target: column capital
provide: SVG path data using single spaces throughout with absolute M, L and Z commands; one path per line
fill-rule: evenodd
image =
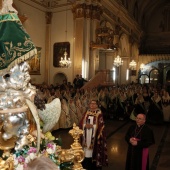
M 51 24 L 52 14 L 52 12 L 46 12 L 46 24 Z
M 100 17 L 103 12 L 103 11 L 101 7 L 101 5 L 91 4 L 81 3 L 83 4 L 78 4 L 74 5 L 73 9 L 72 10 L 74 18 L 74 19 L 79 18 L 84 18 L 95 19 L 100 20 Z

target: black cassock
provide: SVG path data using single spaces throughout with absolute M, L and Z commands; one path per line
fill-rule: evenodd
M 136 125 L 132 125 L 128 130 L 125 136 L 125 139 L 128 144 L 128 148 L 126 162 L 126 170 L 149 170 L 149 154 L 148 147 L 153 144 L 155 143 L 154 135 L 152 130 L 146 125 L 145 124 L 139 127 Z M 129 141 L 131 137 L 135 137 L 137 140 L 138 141 L 137 146 L 132 146 Z

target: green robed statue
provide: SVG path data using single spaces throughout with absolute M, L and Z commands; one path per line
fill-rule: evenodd
M 37 52 L 37 51 L 34 45 L 25 29 L 24 29 L 20 20 L 18 17 L 17 12 L 12 6 L 13 0 L 3 0 L 3 7 L 0 11 L 0 74 L 3 74 L 15 65 L 27 60 L 34 56 Z

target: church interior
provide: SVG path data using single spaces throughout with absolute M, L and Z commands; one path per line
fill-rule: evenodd
M 72 83 L 76 75 L 81 74 L 87 80 L 93 80 L 93 84 L 85 85 L 90 87 L 100 83 L 102 85 L 127 84 L 133 82 L 144 84 L 145 83 L 160 83 L 165 85 L 169 85 L 169 45 L 169 34 L 170 30 L 169 25 L 169 4 L 168 0 L 157 0 L 156 2 L 147 0 L 144 2 L 134 0 L 130 2 L 126 0 L 104 1 L 97 0 L 93 1 L 51 0 L 32 0 L 28 1 L 20 0 L 14 0 L 13 4 L 17 10 L 24 27 L 39 50 L 39 55 L 35 61 L 31 61 L 32 84 L 40 84 L 44 82 L 47 84 L 62 84 L 64 79 Z M 64 53 L 66 49 L 67 54 L 66 58 L 72 62 L 65 67 L 60 65 L 61 58 L 65 58 Z M 114 63 L 119 55 L 124 65 Z M 99 82 L 96 77 L 102 77 Z
M 13 7 L 18 12 L 17 14 L 24 28 L 29 35 L 37 50 L 36 55 L 28 60 L 30 68 L 29 72 L 32 84 L 40 90 L 39 94 L 44 103 L 37 103 L 40 107 L 51 102 L 56 98 L 59 98 L 61 102 L 61 112 L 64 116 L 57 117 L 58 121 L 52 129 L 52 134 L 56 137 L 61 137 L 63 143 L 62 147 L 68 149 L 74 141 L 69 132 L 74 122 L 70 122 L 67 114 L 73 114 L 73 108 L 70 107 L 74 100 L 74 108 L 78 118 L 78 125 L 82 115 L 88 109 L 87 103 L 94 98 L 100 101 L 100 105 L 104 118 L 109 162 L 108 167 L 103 167 L 103 170 L 125 170 L 126 154 L 128 147 L 124 137 L 127 130 L 134 122 L 134 112 L 144 112 L 148 117 L 147 124 L 152 128 L 155 138 L 155 144 L 149 148 L 149 156 L 150 170 L 169 170 L 170 166 L 170 160 L 169 156 L 170 150 L 170 95 L 170 20 L 170 0 L 65 0 L 13 0 Z M 83 84 L 76 85 L 74 82 L 77 76 L 83 78 Z M 4 87 L 0 85 L 0 94 L 4 93 Z M 0 10 L 2 9 L 4 0 L 0 0 Z M 158 115 L 157 119 L 153 118 L 151 112 Z M 1 145 L 2 139 L 0 139 L 0 150 L 2 149 Z M 151 100 L 155 97 L 156 104 Z M 0 114 L 5 112 L 0 109 Z M 2 122 L 2 118 L 0 118 L 0 125 Z M 1 75 L 5 73 L 0 71 Z

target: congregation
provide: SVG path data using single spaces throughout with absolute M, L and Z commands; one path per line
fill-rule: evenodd
M 51 85 L 49 86 L 45 84 L 39 85 L 35 85 L 38 90 L 37 95 L 43 100 L 44 104 L 49 103 L 55 98 L 59 98 L 61 102 L 61 115 L 59 120 L 57 124 L 53 130 L 56 130 L 62 128 L 69 128 L 73 126 L 73 123 L 76 123 L 78 125 L 82 117 L 86 111 L 88 107 L 89 101 L 94 100 L 99 100 L 99 106 L 103 113 L 104 119 L 110 118 L 111 119 L 116 119 L 120 120 L 129 119 L 135 120 L 136 115 L 139 113 L 144 113 L 146 116 L 147 122 L 155 124 L 160 124 L 164 122 L 170 122 L 170 99 L 169 92 L 164 87 L 145 84 L 146 85 L 137 84 L 133 83 L 133 84 L 117 86 L 112 86 L 106 87 L 100 86 L 93 88 L 81 89 L 83 88 L 77 88 L 73 85 L 71 83 L 67 83 L 67 81 L 63 81 L 63 84 L 55 86 Z

